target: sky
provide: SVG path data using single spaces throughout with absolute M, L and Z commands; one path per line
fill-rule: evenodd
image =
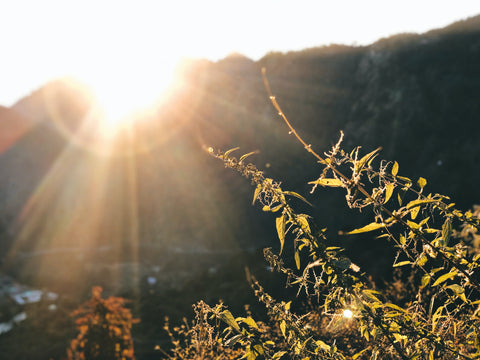
M 443 27 L 455 21 L 480 14 L 479 0 L 434 1 L 428 0 L 363 0 L 310 1 L 256 0 L 200 0 L 188 1 L 138 0 L 134 1 L 86 0 L 79 1 L 61 0 L 5 0 L 0 6 L 0 105 L 9 106 L 50 80 L 64 76 L 72 76 L 90 85 L 100 96 L 117 104 L 140 103 L 158 95 L 160 89 L 170 81 L 176 64 L 181 57 L 206 58 L 215 62 L 233 52 L 241 53 L 256 60 L 273 50 L 283 52 L 331 44 L 367 45 L 383 37 L 405 32 L 421 33 L 431 29 Z

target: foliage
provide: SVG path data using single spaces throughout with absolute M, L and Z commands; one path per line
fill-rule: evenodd
M 131 333 L 131 328 L 133 323 L 138 321 L 132 317 L 130 310 L 124 307 L 125 303 L 125 299 L 118 297 L 111 297 L 104 299 L 101 297 L 102 287 L 93 287 L 91 299 L 82 305 L 71 314 L 76 318 L 76 325 L 79 332 L 78 336 L 72 340 L 70 347 L 67 351 L 69 360 L 91 360 L 95 359 L 108 360 L 135 360 L 134 354 L 133 341 Z
M 303 293 L 310 306 L 292 308 L 292 301 L 279 301 L 271 297 L 251 275 L 249 280 L 258 299 L 268 311 L 268 321 L 256 321 L 250 316 L 236 318 L 221 304 L 211 308 L 200 302 L 196 308 L 197 317 L 191 329 L 184 328 L 178 333 L 188 338 L 182 343 L 170 332 L 174 346 L 172 359 L 239 358 L 233 354 L 240 352 L 248 360 L 261 359 L 480 359 L 480 271 L 478 242 L 480 229 L 479 210 L 462 212 L 447 196 L 425 192 L 427 180 L 421 177 L 415 181 L 399 174 L 399 163 L 377 159 L 380 149 L 362 155 L 360 146 L 346 152 L 342 147 L 343 133 L 330 151 L 320 155 L 297 134 L 273 96 L 265 77 L 265 84 L 274 106 L 293 134 L 315 158 L 320 168 L 318 178 L 309 181 L 314 194 L 325 188 L 342 189 L 350 209 L 371 210 L 372 221 L 359 228 L 337 234 L 347 236 L 375 232 L 379 241 L 387 241 L 397 251 L 392 270 L 403 269 L 404 280 L 397 279 L 381 289 L 349 258 L 344 255 L 344 248 L 332 245 L 326 230 L 316 226 L 311 217 L 294 209 L 293 198 L 308 202 L 300 194 L 282 189 L 281 183 L 265 176 L 255 165 L 245 162 L 250 152 L 236 159 L 232 154 L 236 149 L 223 152 L 208 151 L 215 157 L 250 180 L 255 187 L 253 202 L 261 205 L 263 211 L 273 213 L 279 241 L 279 254 L 268 248 L 263 253 L 272 268 L 286 276 L 286 286 L 298 288 L 297 296 Z M 289 257 L 284 250 L 287 246 L 292 249 L 293 261 L 290 267 Z

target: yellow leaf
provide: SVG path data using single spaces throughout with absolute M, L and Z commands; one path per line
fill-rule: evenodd
M 258 327 L 256 323 L 253 318 L 249 317 L 248 317 L 243 320 L 244 324 L 245 323 L 249 326 L 253 328 L 258 329 Z
M 449 279 L 454 278 L 457 274 L 456 270 L 451 272 L 447 273 L 441 276 L 433 283 L 432 287 L 434 287 L 444 282 Z
M 385 198 L 384 203 L 387 203 L 391 197 L 391 196 L 393 193 L 394 188 L 394 184 L 392 183 L 390 183 L 386 185 L 385 192 Z
M 357 172 L 361 171 L 364 166 L 369 159 L 379 151 L 381 150 L 381 147 L 380 147 L 375 150 L 369 153 L 360 159 L 356 164 L 355 168 L 356 172 Z
M 400 267 L 406 265 L 411 264 L 411 261 L 401 261 L 401 262 L 394 264 L 393 267 Z
M 240 328 L 235 320 L 233 316 L 228 310 L 224 310 L 221 314 L 220 312 L 220 319 L 226 323 L 229 326 L 234 329 L 238 331 L 240 331 Z
M 399 168 L 399 166 L 397 162 L 395 161 L 392 167 L 392 168 L 391 172 L 394 177 L 397 175 Z
M 360 233 L 368 232 L 376 230 L 384 227 L 384 224 L 375 222 L 364 226 L 364 227 L 353 230 L 346 233 L 348 235 Z
M 258 197 L 262 189 L 262 186 L 259 184 L 258 184 L 255 190 L 253 198 L 252 205 L 254 204 Z
M 285 338 L 286 334 L 286 323 L 283 319 L 280 324 L 280 329 L 282 333 L 282 334 Z
M 300 258 L 299 253 L 297 250 L 294 255 L 295 261 L 297 268 L 298 269 L 300 269 Z
M 322 178 L 324 179 L 319 179 L 308 183 L 311 184 L 324 186 L 335 187 L 342 187 L 343 185 L 342 181 L 340 179 L 330 178 Z
M 285 239 L 285 216 L 283 213 L 281 216 L 276 218 L 276 227 L 280 242 L 280 254 L 282 253 Z

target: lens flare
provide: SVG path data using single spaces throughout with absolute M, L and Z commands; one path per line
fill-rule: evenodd
M 353 318 L 353 312 L 349 309 L 345 309 L 342 314 L 345 319 L 349 319 Z

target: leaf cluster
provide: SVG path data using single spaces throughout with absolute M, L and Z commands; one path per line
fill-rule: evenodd
M 71 341 L 70 349 L 67 349 L 68 360 L 92 360 L 96 359 L 109 360 L 135 360 L 133 342 L 131 331 L 132 324 L 139 322 L 133 318 L 129 309 L 125 307 L 125 299 L 118 297 L 110 297 L 104 300 L 101 296 L 102 288 L 97 286 L 92 288 L 92 295 L 91 299 L 82 305 L 71 314 L 76 320 L 76 325 L 79 332 L 76 338 Z

